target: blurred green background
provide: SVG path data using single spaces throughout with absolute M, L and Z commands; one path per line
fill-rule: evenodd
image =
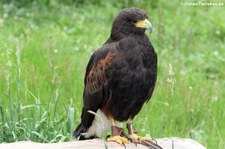
M 93 0 L 0 0 L 0 142 L 13 142 L 27 139 L 40 142 L 53 142 L 73 140 L 71 134 L 80 121 L 80 114 L 82 105 L 83 79 L 87 63 L 92 53 L 104 43 L 110 34 L 112 21 L 121 9 L 128 7 L 138 7 L 146 11 L 153 26 L 154 30 L 152 34 L 147 33 L 158 55 L 158 78 L 155 90 L 151 101 L 145 105 L 140 113 L 135 119 L 135 125 L 140 134 L 157 138 L 164 137 L 176 137 L 191 138 L 199 142 L 208 148 L 225 149 L 225 113 L 224 109 L 225 101 L 225 28 L 224 18 L 225 14 L 224 8 L 225 4 L 221 6 L 183 6 L 186 1 L 148 0 L 113 0 L 109 1 Z M 190 0 L 186 2 L 198 2 Z

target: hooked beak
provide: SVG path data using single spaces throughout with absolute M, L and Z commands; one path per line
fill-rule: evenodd
M 150 32 L 151 34 L 153 30 L 153 29 L 152 25 L 148 19 L 143 19 L 145 20 L 136 21 L 138 22 L 134 23 L 135 27 L 148 29 Z

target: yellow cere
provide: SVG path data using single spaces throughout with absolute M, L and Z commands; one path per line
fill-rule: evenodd
M 146 19 L 145 20 L 141 20 L 136 22 L 137 23 L 134 23 L 136 27 L 141 28 L 146 28 L 149 21 Z

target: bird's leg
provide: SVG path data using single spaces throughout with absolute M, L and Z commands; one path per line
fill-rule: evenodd
M 106 140 L 109 141 L 113 141 L 119 143 L 121 145 L 123 145 L 125 143 L 129 144 L 130 142 L 127 138 L 123 136 L 124 132 L 123 128 L 118 127 L 115 125 L 115 121 L 113 117 L 111 115 L 109 118 L 111 122 L 111 127 L 112 135 Z
M 129 136 L 133 141 L 133 142 L 137 143 L 141 143 L 141 141 L 147 141 L 152 142 L 153 140 L 151 138 L 138 136 L 137 134 L 137 130 L 134 128 L 133 124 L 132 119 L 129 119 L 127 122 L 127 127 L 129 135 Z

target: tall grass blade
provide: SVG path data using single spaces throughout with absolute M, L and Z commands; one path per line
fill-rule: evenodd
M 70 135 L 72 140 L 73 131 L 75 130 L 73 130 L 74 128 L 74 109 L 75 108 L 71 107 L 69 109 L 67 121 L 67 131 Z
M 18 121 L 20 122 L 22 118 L 22 114 L 21 107 L 22 106 L 21 99 L 21 62 L 20 64 L 21 56 L 21 51 L 19 45 L 19 41 L 20 40 L 16 39 L 16 51 L 15 55 L 16 53 L 17 68 L 17 98 L 18 102 L 17 107 L 18 117 Z

